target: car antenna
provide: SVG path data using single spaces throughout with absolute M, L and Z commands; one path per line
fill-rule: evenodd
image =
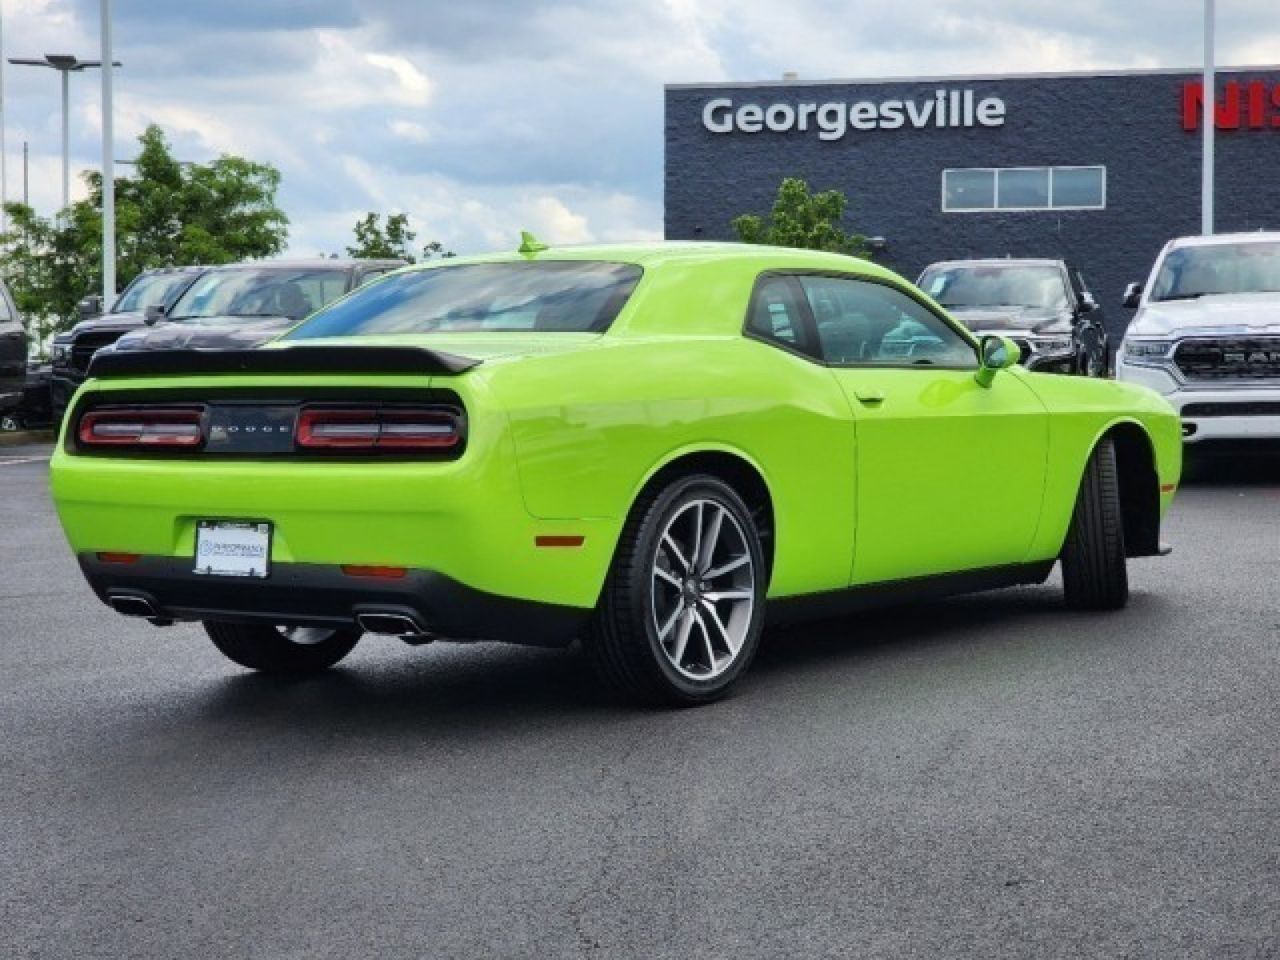
M 517 252 L 524 254 L 532 254 L 549 249 L 548 245 L 541 242 L 531 233 L 527 231 L 521 231 L 521 243 Z

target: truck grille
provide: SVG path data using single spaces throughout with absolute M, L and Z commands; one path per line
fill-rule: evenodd
M 84 374 L 94 353 L 102 347 L 114 342 L 122 335 L 123 331 L 98 331 L 81 334 L 72 342 L 70 353 L 70 364 L 73 370 L 79 373 Z
M 1210 381 L 1254 380 L 1280 380 L 1280 337 L 1263 338 L 1224 338 L 1188 340 L 1179 344 L 1174 355 L 1174 361 L 1183 376 L 1189 380 Z

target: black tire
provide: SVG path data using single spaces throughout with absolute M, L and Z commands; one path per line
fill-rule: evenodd
M 1114 445 L 1110 439 L 1104 439 L 1093 451 L 1084 473 L 1067 537 L 1060 555 L 1066 604 L 1070 608 L 1080 610 L 1114 610 L 1124 608 L 1128 598 L 1127 566 L 1118 473 Z
M 676 478 L 663 487 L 646 492 L 633 509 L 624 528 L 602 594 L 583 645 L 597 673 L 608 686 L 628 699 L 642 703 L 688 706 L 709 703 L 723 696 L 749 667 L 759 645 L 762 628 L 767 575 L 760 538 L 747 507 L 733 488 L 712 475 L 694 474 Z M 655 573 L 661 540 L 669 524 L 698 501 L 714 503 L 732 516 L 751 564 L 751 608 L 738 621 L 746 634 L 722 673 L 704 679 L 687 675 L 676 666 L 660 638 L 656 620 Z M 712 642 L 702 625 L 709 657 Z
M 243 624 L 204 620 L 203 626 L 216 648 L 229 659 L 246 668 L 276 675 L 304 675 L 322 671 L 341 661 L 354 648 L 360 637 L 357 631 L 333 630 L 319 642 L 300 643 L 290 639 L 284 628 L 263 624 Z

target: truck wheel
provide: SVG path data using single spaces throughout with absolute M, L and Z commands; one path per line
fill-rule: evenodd
M 204 621 L 203 626 L 216 648 L 229 659 L 242 666 L 267 673 L 286 675 L 299 675 L 319 672 L 339 662 L 353 649 L 360 637 L 360 632 L 324 628 L 294 627 Z
M 762 627 L 766 572 L 758 532 L 743 501 L 731 487 L 711 475 L 689 475 L 647 495 L 636 506 L 624 527 L 609 575 L 587 637 L 586 648 L 599 674 L 608 684 L 629 698 L 646 702 L 685 705 L 705 704 L 724 695 L 750 664 L 758 646 Z
M 1128 600 L 1127 566 L 1118 477 L 1114 446 L 1110 439 L 1104 439 L 1095 449 L 1086 467 L 1066 540 L 1060 556 L 1067 607 L 1082 610 L 1113 610 L 1123 608 Z

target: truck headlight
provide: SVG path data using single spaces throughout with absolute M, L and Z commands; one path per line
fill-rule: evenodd
M 1127 357 L 1135 359 L 1154 359 L 1167 357 L 1171 346 L 1171 341 L 1165 340 L 1151 340 L 1125 339 L 1122 344 L 1124 353 Z
M 1038 353 L 1053 355 L 1071 353 L 1074 347 L 1071 336 L 1038 336 L 1028 338 L 1030 343 Z
M 51 352 L 51 359 L 54 364 L 61 364 L 66 362 L 70 352 L 68 346 L 54 343 Z

